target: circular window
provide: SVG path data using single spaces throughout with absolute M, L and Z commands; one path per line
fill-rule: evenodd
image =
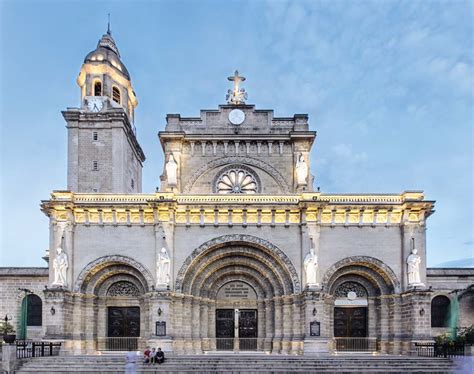
M 228 167 L 221 171 L 214 183 L 215 192 L 222 194 L 254 194 L 259 192 L 259 186 L 260 184 L 258 178 L 252 170 L 243 166 L 231 166 L 233 167 Z

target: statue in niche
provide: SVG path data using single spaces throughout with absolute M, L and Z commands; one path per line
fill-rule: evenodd
M 317 276 L 318 260 L 314 248 L 311 248 L 309 253 L 306 256 L 304 260 L 304 266 L 306 278 L 306 285 L 309 287 L 314 287 L 318 285 L 317 280 Z
M 57 286 L 66 287 L 67 285 L 67 279 L 68 259 L 66 254 L 60 245 L 56 250 L 56 254 L 55 258 L 53 262 L 54 276 L 54 280 L 52 284 L 53 286 Z
M 296 165 L 297 185 L 307 185 L 308 168 L 307 164 L 304 158 L 303 154 L 300 153 L 297 160 Z
M 407 263 L 408 271 L 407 269 L 408 281 L 408 286 L 425 286 L 421 283 L 420 274 L 420 269 L 419 269 L 421 261 L 421 257 L 417 254 L 417 250 L 414 244 L 414 238 L 412 238 L 412 250 L 410 254 L 407 259 Z
M 167 179 L 168 185 L 172 186 L 176 186 L 177 184 L 177 164 L 172 153 L 171 153 L 169 157 L 168 161 L 166 164 L 166 169 Z
M 157 262 L 157 285 L 166 286 L 168 286 L 170 281 L 170 258 L 166 248 L 163 247 L 158 255 Z

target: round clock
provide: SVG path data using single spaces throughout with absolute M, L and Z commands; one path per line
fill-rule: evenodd
M 242 110 L 238 109 L 234 109 L 229 113 L 228 118 L 231 124 L 235 125 L 239 125 L 243 123 L 245 120 L 245 114 Z
M 103 100 L 102 100 L 98 98 L 90 98 L 86 101 L 88 101 L 87 106 L 90 112 L 98 112 L 102 110 L 104 105 Z

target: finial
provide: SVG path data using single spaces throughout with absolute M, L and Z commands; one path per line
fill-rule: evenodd
M 239 89 L 240 82 L 244 82 L 247 78 L 240 76 L 238 70 L 235 70 L 234 76 L 228 76 L 228 80 L 233 82 L 234 86 L 233 90 L 229 89 L 227 93 L 226 98 L 228 104 L 232 104 L 236 105 L 241 104 L 245 104 L 245 100 L 247 99 L 247 94 L 244 89 Z
M 108 13 L 108 21 L 107 34 L 111 35 L 110 24 L 110 13 Z

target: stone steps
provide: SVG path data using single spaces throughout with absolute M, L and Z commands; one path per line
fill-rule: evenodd
M 137 363 L 137 373 L 165 372 L 182 373 L 280 373 L 286 372 L 305 373 L 323 372 L 327 373 L 451 373 L 454 367 L 450 359 L 423 358 L 408 356 L 369 356 L 363 355 L 331 356 L 293 356 L 271 355 L 235 355 L 201 355 L 185 356 L 167 355 L 166 363 L 159 365 L 146 365 L 141 362 Z M 124 355 L 113 355 L 109 354 L 98 356 L 67 356 L 45 357 L 23 360 L 22 365 L 16 373 L 84 373 L 123 373 L 125 362 Z M 140 361 L 142 356 L 138 356 Z

